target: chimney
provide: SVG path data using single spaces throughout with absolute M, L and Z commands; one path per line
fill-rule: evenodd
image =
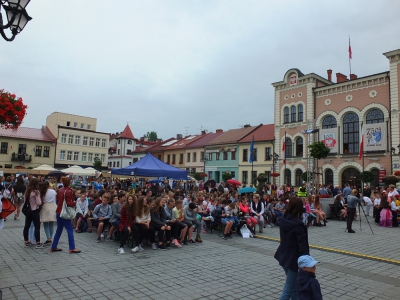
M 162 141 L 162 139 L 157 139 L 157 143 L 163 142 Z
M 337 80 L 337 84 L 338 83 L 346 82 L 347 80 L 347 76 L 341 73 L 336 73 Z
M 217 128 L 216 133 L 222 133 L 224 131 L 222 129 L 218 129 Z
M 182 139 L 182 134 L 177 134 L 177 137 L 175 137 L 179 140 Z
M 205 129 L 204 131 L 203 129 L 201 132 L 201 135 L 205 135 L 206 133 Z
M 332 70 L 330 69 L 327 70 L 328 80 L 331 81 L 332 81 Z
M 350 80 L 354 80 L 358 78 L 358 76 L 354 74 L 350 74 Z
M 245 124 L 244 127 L 245 128 L 251 127 L 251 125 L 249 124 Z

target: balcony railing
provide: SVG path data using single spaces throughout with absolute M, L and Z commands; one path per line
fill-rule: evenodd
M 13 153 L 11 159 L 11 161 L 27 162 L 31 162 L 32 158 L 32 156 L 31 155 L 21 154 L 17 154 Z

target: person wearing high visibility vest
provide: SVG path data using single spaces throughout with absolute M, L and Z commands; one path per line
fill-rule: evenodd
M 303 184 L 298 190 L 297 196 L 300 197 L 307 197 L 307 192 L 306 183 L 303 183 Z

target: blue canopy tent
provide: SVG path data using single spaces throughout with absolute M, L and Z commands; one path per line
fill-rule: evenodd
M 159 160 L 149 153 L 137 162 L 131 165 L 124 168 L 114 169 L 111 170 L 111 174 L 114 175 L 139 176 L 150 177 L 167 177 L 182 180 L 186 180 L 188 175 L 186 170 L 179 169 L 169 165 Z

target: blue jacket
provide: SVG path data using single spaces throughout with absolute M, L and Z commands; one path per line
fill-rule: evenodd
M 296 290 L 298 295 L 298 299 L 301 300 L 320 300 L 324 299 L 322 297 L 320 285 L 318 281 L 315 277 L 315 274 L 301 270 L 299 270 L 299 271 L 296 282 Z
M 306 227 L 303 223 L 301 219 L 295 217 L 288 213 L 287 213 L 280 217 L 279 216 L 280 239 L 280 244 L 275 254 L 275 258 L 284 269 L 288 269 L 297 272 L 298 270 L 298 265 L 297 261 L 300 256 L 305 255 L 309 255 L 308 233 Z

